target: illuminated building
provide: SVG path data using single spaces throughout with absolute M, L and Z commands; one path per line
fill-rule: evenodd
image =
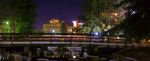
M 81 25 L 85 24 L 81 22 L 78 21 L 80 20 L 75 20 L 77 21 L 72 21 L 73 25 L 75 28 L 80 26 Z
M 72 21 L 74 27 L 78 27 L 78 21 Z
M 72 33 L 73 31 L 73 26 L 68 26 L 67 24 L 67 33 Z
M 82 26 L 83 25 L 84 25 L 83 21 L 82 23 L 81 20 L 76 20 L 71 22 L 73 23 L 73 28 L 72 32 L 74 33 L 81 32 L 77 30 L 79 29 L 78 28 Z
M 61 33 L 61 32 L 62 28 L 61 30 L 62 25 L 64 22 L 65 21 L 61 21 L 57 19 L 51 19 L 48 24 L 43 24 L 43 31 L 46 33 Z

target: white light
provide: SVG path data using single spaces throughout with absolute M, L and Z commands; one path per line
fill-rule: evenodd
M 107 35 L 110 35 L 109 31 Z
M 9 24 L 9 22 L 6 22 L 6 24 Z
M 95 34 L 97 37 L 99 33 L 97 32 L 95 32 Z
M 107 41 L 106 37 L 104 40 Z
M 130 14 L 136 14 L 136 11 L 134 11 Z
M 52 32 L 54 33 L 55 31 L 53 28 Z
M 117 37 L 117 39 L 120 39 L 120 37 Z
M 77 28 L 77 21 L 72 21 L 75 28 L 76 26 Z
M 79 25 L 83 25 L 83 23 L 79 23 Z
M 115 16 L 118 16 L 117 12 L 116 14 L 115 12 Z
M 73 54 L 73 58 L 75 59 L 78 58 L 74 55 Z

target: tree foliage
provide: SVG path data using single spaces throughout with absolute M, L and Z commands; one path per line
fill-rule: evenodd
M 111 0 L 83 0 L 83 8 L 82 13 L 83 11 L 83 17 L 80 18 L 80 19 L 85 21 L 85 25 L 82 27 L 87 30 L 88 30 L 88 33 L 92 33 L 94 31 L 95 32 L 96 31 L 101 32 L 104 27 L 105 27 L 102 19 L 101 13 L 104 12 L 108 12 L 113 11 L 110 9 L 114 8 L 111 6 L 113 6 L 111 2 Z
M 33 23 L 34 25 L 34 19 L 36 15 L 37 15 L 35 11 L 37 7 L 37 4 L 35 4 L 34 0 L 1 0 L 0 3 L 0 7 L 3 9 L 0 9 L 0 14 L 1 16 L 12 17 L 19 18 L 17 19 L 13 20 L 15 19 L 10 19 L 13 24 L 11 25 L 14 26 L 15 26 L 15 32 L 18 33 L 28 33 L 32 32 L 34 28 Z
M 62 22 L 61 27 L 61 33 L 67 33 L 67 28 L 64 22 L 63 24 Z
M 148 39 L 146 40 L 150 39 L 150 15 L 149 17 L 150 9 L 150 0 L 122 0 L 122 2 L 118 5 L 125 8 L 124 9 L 127 11 L 126 15 L 126 19 L 125 17 L 124 21 L 121 22 L 117 27 L 124 32 L 124 36 L 125 35 L 127 40 L 134 40 L 139 41 L 143 39 Z

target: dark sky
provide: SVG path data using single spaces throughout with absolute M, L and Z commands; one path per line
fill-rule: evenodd
M 38 29 L 42 30 L 43 24 L 48 23 L 50 19 L 55 18 L 62 20 L 65 20 L 63 21 L 67 24 L 72 24 L 72 19 L 76 19 L 77 16 L 81 14 L 80 10 L 81 12 L 81 6 L 82 0 L 36 0 L 36 1 L 39 5 L 37 11 L 38 15 L 35 20 L 35 25 L 36 29 Z

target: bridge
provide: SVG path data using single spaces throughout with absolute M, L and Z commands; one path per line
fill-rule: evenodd
M 87 52 L 83 50 L 89 49 L 87 48 L 89 45 L 91 46 L 95 45 L 99 47 L 99 53 L 102 53 L 108 55 L 106 54 L 111 54 L 111 53 L 119 51 L 121 49 L 126 46 L 126 47 L 130 47 L 134 46 L 130 43 L 126 43 L 124 37 L 122 36 L 108 36 L 110 35 L 105 36 L 92 34 L 86 34 L 70 33 L 0 33 L 0 50 L 2 49 L 6 50 L 2 52 L 6 53 L 6 51 L 13 51 L 11 52 L 15 51 L 23 53 L 24 56 L 30 56 L 25 54 L 33 54 L 31 55 L 35 57 L 39 54 L 43 54 L 44 53 L 40 53 L 36 54 L 38 53 L 35 52 L 42 50 L 40 51 L 47 51 L 48 49 L 52 49 L 52 46 L 53 47 L 57 47 L 57 49 L 61 49 L 60 48 L 63 50 L 64 48 L 68 48 L 68 50 L 73 51 L 74 51 L 75 47 L 81 47 L 76 49 L 80 49 L 83 52 Z M 54 49 L 55 52 L 58 52 L 56 51 L 58 50 Z M 107 47 L 112 47 L 110 48 L 105 48 Z M 51 47 L 51 48 L 50 48 L 47 47 Z M 119 47 L 121 48 L 118 48 Z
M 100 45 L 104 46 L 108 45 L 113 46 L 124 46 L 125 44 L 125 42 L 124 37 L 120 36 L 113 36 L 115 37 L 109 36 L 104 36 L 92 34 L 87 34 L 71 33 L 1 33 L 0 36 L 0 45 L 9 45 L 9 44 L 13 45 L 17 44 L 24 45 L 29 44 L 36 45 L 34 44 L 47 45 L 60 45 L 58 44 L 71 45 L 69 44 L 74 45 L 92 45 L 90 44 L 95 45 Z M 131 44 L 126 44 L 127 46 L 131 46 Z

